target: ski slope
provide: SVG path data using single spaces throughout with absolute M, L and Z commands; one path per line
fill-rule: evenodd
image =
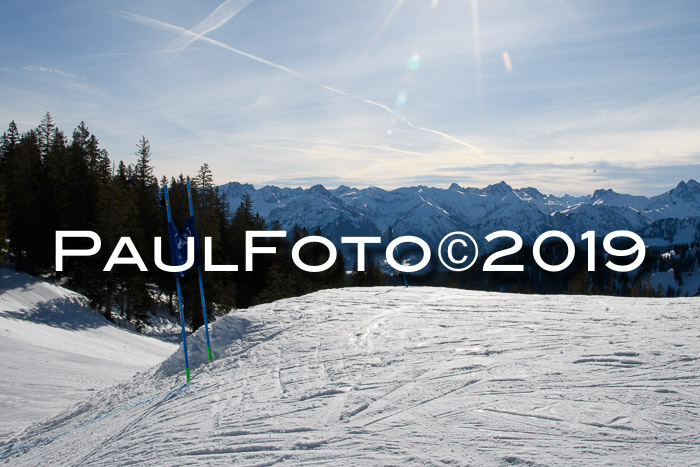
M 149 338 L 113 325 L 102 316 L 91 310 L 87 299 L 81 295 L 31 276 L 0 268 L 0 366 L 2 373 L 0 380 L 0 438 L 6 438 L 11 434 L 47 417 L 56 415 L 60 411 L 98 391 L 130 378 L 135 374 L 161 362 L 176 349 L 176 345 Z
M 299 465 L 690 465 L 700 459 L 700 298 L 657 299 L 515 295 L 436 288 L 357 288 L 324 291 L 228 314 L 210 326 L 216 360 L 206 364 L 203 329 L 189 338 L 193 381 L 185 386 L 180 350 L 157 367 L 102 392 L 0 444 L 0 458 L 13 465 L 122 465 L 134 463 L 146 465 L 270 465 L 283 462 Z

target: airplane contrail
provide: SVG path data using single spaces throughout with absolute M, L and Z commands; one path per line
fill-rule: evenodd
M 270 61 L 260 57 L 240 50 L 191 30 L 162 21 L 127 12 L 119 11 L 118 14 L 126 19 L 157 28 L 165 31 L 177 33 L 190 39 L 203 41 L 258 62 L 291 74 L 298 77 L 304 77 L 301 73 L 282 65 Z M 459 144 L 482 156 L 484 155 L 482 150 L 478 147 L 446 133 L 441 131 L 419 126 L 414 124 L 404 117 L 399 115 L 386 105 L 377 102 L 369 99 L 358 98 L 338 89 L 332 87 L 317 83 L 317 85 L 327 90 L 355 98 L 366 103 L 380 108 L 399 119 L 410 127 L 415 129 L 437 135 L 452 142 Z
M 363 102 L 379 107 L 391 114 L 395 116 L 396 115 L 394 111 L 387 106 L 383 104 L 373 101 L 369 99 L 362 99 Z
M 190 29 L 191 32 L 202 36 L 211 33 L 228 22 L 241 11 L 251 4 L 255 0 L 227 0 L 222 3 L 205 18 Z M 198 37 L 183 33 L 179 37 L 172 41 L 166 49 L 166 51 L 171 51 L 179 53 L 185 50 L 191 44 L 198 39 Z
M 444 138 L 468 148 L 472 151 L 482 156 L 484 155 L 482 149 L 478 147 L 460 139 L 448 134 L 441 131 L 423 127 L 418 126 L 412 123 L 408 120 L 401 116 L 402 121 L 412 128 L 438 135 Z
M 254 55 L 232 47 L 224 43 L 194 32 L 188 29 L 155 19 L 146 17 L 132 13 L 126 12 L 117 12 L 124 18 L 146 25 L 153 26 L 162 30 L 183 34 L 196 40 L 200 40 L 225 49 L 260 63 L 267 65 L 297 76 L 302 76 L 301 74 L 289 68 Z
M 347 92 L 325 85 L 321 84 L 320 86 L 325 89 L 332 92 L 346 96 L 350 96 L 349 95 Z

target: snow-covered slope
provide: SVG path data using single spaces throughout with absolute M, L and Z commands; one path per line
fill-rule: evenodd
M 278 219 L 282 225 L 292 227 L 296 224 L 313 230 L 320 225 L 317 219 L 323 219 L 323 234 L 334 241 L 340 242 L 340 237 L 344 235 L 357 236 L 367 236 L 378 235 L 379 232 L 373 222 L 366 217 L 362 212 L 347 206 L 329 191 L 320 185 L 316 185 L 308 190 L 303 191 L 297 196 L 289 199 L 288 204 L 280 207 L 273 208 L 268 215 L 270 219 Z
M 86 398 L 91 394 L 129 378 L 135 374 L 161 362 L 176 349 L 175 345 L 137 334 L 111 324 L 103 317 L 90 309 L 88 300 L 83 296 L 31 276 L 0 268 L 0 364 L 2 371 L 0 382 L 0 438 L 5 437 Z
M 649 203 L 645 206 L 644 210 L 655 220 L 666 218 L 684 218 L 700 215 L 698 211 L 700 208 L 700 183 L 692 179 L 687 182 L 681 181 L 677 187 L 665 193 L 650 198 Z
M 694 217 L 679 219 L 664 219 L 656 221 L 639 231 L 646 244 L 651 246 L 670 245 L 677 243 L 682 243 L 689 244 L 695 241 L 700 242 L 700 215 Z
M 601 236 L 616 230 L 639 230 L 660 219 L 700 216 L 700 185 L 694 180 L 689 180 L 663 194 L 651 198 L 616 193 L 611 190 L 596 190 L 592 195 L 580 197 L 546 195 L 533 188 L 516 189 L 503 182 L 482 188 L 463 188 L 456 184 L 446 189 L 421 186 L 400 188 L 388 191 L 375 187 L 359 189 L 342 186 L 330 191 L 319 185 L 306 189 L 267 186 L 257 190 L 252 186 L 233 182 L 219 187 L 235 210 L 242 194 L 249 193 L 255 209 L 268 220 L 278 219 L 285 229 L 291 229 L 295 223 L 313 230 L 320 226 L 325 234 L 334 240 L 341 235 L 375 235 L 392 227 L 397 235 L 418 235 L 436 246 L 444 235 L 456 230 L 467 230 L 474 235 L 483 237 L 499 229 L 516 230 L 528 244 L 545 230 L 561 230 L 576 238 L 588 230 L 594 230 Z
M 688 465 L 697 462 L 700 447 L 700 299 L 634 299 L 601 297 L 512 295 L 433 288 L 362 288 L 324 291 L 232 313 L 214 322 L 211 331 L 217 361 L 206 364 L 202 331 L 190 338 L 194 382 L 184 386 L 180 351 L 153 370 L 97 394 L 90 399 L 0 445 L 1 458 L 16 464 L 97 465 L 232 465 L 270 465 L 283 462 L 296 465 Z

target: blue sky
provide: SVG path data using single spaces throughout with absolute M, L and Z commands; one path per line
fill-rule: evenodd
M 504 180 L 516 187 L 535 186 L 546 192 L 580 194 L 599 188 L 653 195 L 700 174 L 700 3 L 695 1 L 445 0 L 362 0 L 352 1 L 290 0 L 58 1 L 8 0 L 0 21 L 0 125 L 15 120 L 23 132 L 37 125 L 47 109 L 67 134 L 83 119 L 115 160 L 134 161 L 135 144 L 143 133 L 152 143 L 153 162 L 159 175 L 194 174 L 204 161 L 211 166 L 217 183 L 233 181 L 290 186 L 314 184 L 393 187 L 418 184 L 480 186 Z

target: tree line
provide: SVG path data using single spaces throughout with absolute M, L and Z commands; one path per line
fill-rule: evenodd
M 602 254 L 602 239 L 598 239 L 595 257 L 595 271 L 589 272 L 587 265 L 587 251 L 577 244 L 574 248 L 574 259 L 571 265 L 562 271 L 550 272 L 543 270 L 535 261 L 530 249 L 527 245 L 515 253 L 497 261 L 493 264 L 523 264 L 523 272 L 482 272 L 486 256 L 480 256 L 469 270 L 462 272 L 443 271 L 434 258 L 421 275 L 415 274 L 408 277 L 411 285 L 441 286 L 475 290 L 513 293 L 544 294 L 601 295 L 636 297 L 671 297 L 700 295 L 700 287 L 681 293 L 681 288 L 700 266 L 700 245 L 695 240 L 689 244 L 678 244 L 665 248 L 655 247 L 647 248 L 644 260 L 638 268 L 628 273 L 615 272 L 604 266 L 609 259 Z M 550 264 L 561 264 L 565 259 L 568 252 L 564 244 L 558 241 L 546 241 L 541 248 L 541 255 L 544 261 Z M 669 284 L 652 283 L 651 276 L 660 273 L 671 275 L 673 285 Z M 392 276 L 388 282 L 392 285 L 401 285 L 401 278 Z M 628 264 L 635 259 L 633 255 L 626 260 L 616 259 L 620 264 Z
M 211 169 L 204 163 L 195 176 L 156 177 L 149 140 L 142 136 L 136 145 L 135 163 L 113 162 L 83 121 L 68 136 L 56 126 L 48 111 L 37 127 L 21 133 L 13 120 L 3 134 L 0 144 L 0 260 L 11 262 L 17 270 L 52 279 L 81 292 L 110 320 L 116 314 L 141 326 L 148 322 L 148 313 L 156 310 L 157 303 L 165 301 L 174 313 L 177 309 L 174 276 L 153 267 L 153 237 L 167 238 L 167 219 L 162 187 L 168 185 L 174 224 L 182 226 L 190 215 L 185 182 L 191 182 L 197 230 L 200 238 L 212 237 L 212 256 L 214 264 L 238 264 L 239 272 L 204 273 L 208 318 L 213 320 L 218 313 L 328 288 L 349 285 L 341 251 L 334 266 L 323 273 L 305 273 L 292 265 L 291 244 L 310 234 L 307 226 L 295 226 L 290 233 L 291 238 L 256 239 L 256 246 L 276 246 L 278 255 L 255 255 L 254 272 L 245 272 L 244 233 L 250 230 L 281 230 L 278 220 L 269 222 L 254 211 L 250 197 L 246 194 L 232 213 L 225 198 L 214 185 Z M 100 236 L 103 246 L 98 254 L 90 257 L 65 257 L 63 272 L 55 272 L 55 234 L 56 230 L 92 230 Z M 120 237 L 130 237 L 150 271 L 143 272 L 133 265 L 116 265 L 110 273 L 102 271 Z M 184 309 L 188 323 L 195 329 L 203 324 L 197 274 L 190 272 L 182 280 Z M 302 260 L 311 265 L 325 263 L 329 252 L 322 245 L 312 244 L 301 249 Z M 77 239 L 67 239 L 66 248 L 90 247 Z M 165 246 L 162 260 L 169 265 L 169 254 Z M 358 276 L 357 283 L 371 285 L 367 278 Z M 318 228 L 312 234 L 323 235 Z

